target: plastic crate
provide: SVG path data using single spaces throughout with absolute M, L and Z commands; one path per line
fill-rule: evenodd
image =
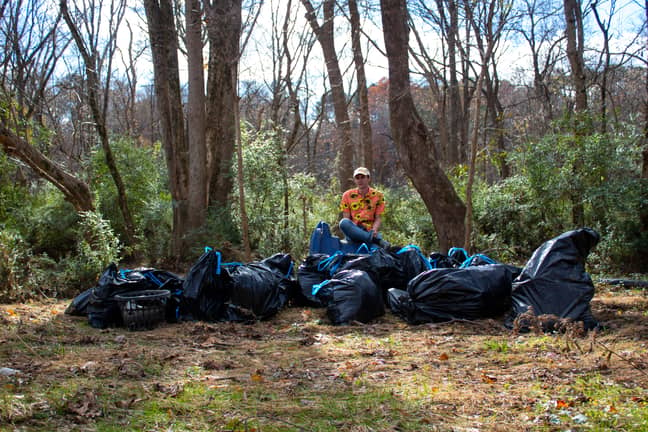
M 120 308 L 123 321 L 125 326 L 130 330 L 148 330 L 152 329 L 165 320 L 166 309 L 166 305 L 170 295 L 170 291 L 166 290 L 147 290 L 143 291 L 136 291 L 120 294 L 115 296 Z

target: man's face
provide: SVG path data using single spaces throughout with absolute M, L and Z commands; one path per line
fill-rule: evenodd
M 370 179 L 371 178 L 363 174 L 357 174 L 354 178 L 355 183 L 358 188 L 364 188 L 368 187 Z

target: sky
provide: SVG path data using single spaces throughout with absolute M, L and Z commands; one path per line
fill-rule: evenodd
M 271 21 L 272 10 L 276 9 L 284 13 L 288 4 L 288 0 L 264 0 L 260 16 L 240 63 L 240 81 L 253 80 L 260 82 L 270 82 L 272 78 L 271 45 Z M 598 1 L 598 8 L 602 16 L 608 16 L 611 4 L 616 4 L 616 12 L 610 30 L 613 51 L 624 51 L 637 34 L 637 29 L 645 24 L 645 13 L 640 3 L 636 0 Z M 500 49 L 499 58 L 501 64 L 500 73 L 503 78 L 518 76 L 520 70 L 528 69 L 530 58 L 525 45 L 509 41 Z M 350 35 L 344 17 L 336 17 L 337 36 L 336 41 L 336 49 L 348 53 L 340 57 L 341 68 L 346 72 L 345 88 L 349 93 L 355 86 L 350 48 Z M 386 59 L 371 43 L 365 40 L 363 47 L 366 60 L 366 71 L 369 84 L 374 83 L 387 76 Z M 315 43 L 309 58 L 311 84 L 314 90 L 320 90 L 327 86 L 325 66 L 319 45 Z M 366 19 L 362 26 L 378 47 L 383 45 L 379 16 L 377 24 Z M 139 79 L 141 83 L 152 82 L 151 62 L 149 54 L 138 60 Z M 311 31 L 304 17 L 304 10 L 300 0 L 292 0 L 292 8 L 299 8 L 295 14 L 297 21 L 294 32 Z M 588 48 L 602 48 L 602 37 L 593 20 L 589 20 L 587 25 L 591 32 L 587 42 Z M 146 42 L 146 25 L 131 12 L 129 18 L 137 37 Z M 126 26 L 121 31 L 121 45 L 126 46 Z M 186 77 L 186 68 L 181 66 L 181 75 Z M 639 45 L 646 46 L 645 38 L 638 41 Z M 129 0 L 141 7 L 141 1 Z M 186 64 L 181 57 L 181 64 Z

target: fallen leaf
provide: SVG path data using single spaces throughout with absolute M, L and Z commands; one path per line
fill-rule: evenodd
M 481 378 L 484 383 L 491 384 L 496 382 L 497 380 L 497 378 L 495 376 L 489 375 L 485 373 L 482 373 Z
M 556 403 L 556 408 L 561 409 L 569 408 L 569 407 L 573 406 L 573 402 L 563 401 L 565 400 L 557 400 Z
M 449 358 L 449 357 L 446 353 L 442 353 L 439 357 L 439 360 L 444 361 L 448 360 Z
M 254 373 L 250 375 L 252 381 L 258 383 L 260 383 L 264 381 L 263 372 L 262 370 L 258 370 Z

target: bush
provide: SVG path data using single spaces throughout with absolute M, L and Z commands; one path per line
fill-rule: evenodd
M 168 256 L 172 226 L 172 213 L 171 198 L 168 188 L 168 176 L 163 154 L 159 143 L 153 146 L 143 147 L 138 145 L 130 139 L 114 139 L 111 143 L 116 161 L 126 190 L 129 209 L 134 220 L 136 235 L 139 241 L 134 250 L 124 252 L 152 262 L 161 260 Z M 118 203 L 116 187 L 106 165 L 103 151 L 99 149 L 91 157 L 91 188 L 95 192 L 97 209 L 110 224 L 117 235 L 122 241 L 125 239 L 124 222 Z
M 603 269 L 619 268 L 628 271 L 641 268 L 645 263 L 644 253 L 648 240 L 648 235 L 641 230 L 639 216 L 647 204 L 642 192 L 646 187 L 646 180 L 641 178 L 641 133 L 631 126 L 624 126 L 610 133 L 575 137 L 570 133 L 550 133 L 538 141 L 519 146 L 511 155 L 511 165 L 518 168 L 517 174 L 494 185 L 477 184 L 474 195 L 475 221 L 477 233 L 476 248 L 481 250 L 494 249 L 514 249 L 514 254 L 520 257 L 528 256 L 539 245 L 562 232 L 576 228 L 572 212 L 574 206 L 582 205 L 585 225 L 598 231 L 603 239 L 592 255 L 592 262 Z
M 0 302 L 23 301 L 38 297 L 70 297 L 94 285 L 101 271 L 111 262 L 119 259 L 119 243 L 106 221 L 95 212 L 83 213 L 74 235 L 75 249 L 59 259 L 55 260 L 46 253 L 35 253 L 29 243 L 15 230 L 0 230 Z

